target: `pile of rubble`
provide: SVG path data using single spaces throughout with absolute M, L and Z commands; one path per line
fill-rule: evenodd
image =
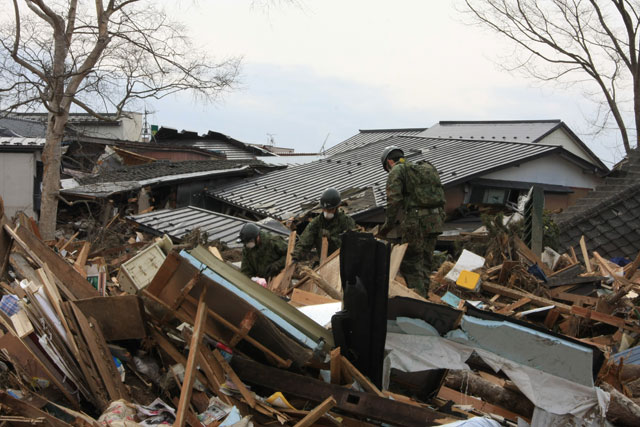
M 241 274 L 232 261 L 239 258 L 197 238 L 188 244 L 133 232 L 113 247 L 96 247 L 72 234 L 54 241 L 42 241 L 33 220 L 23 217 L 14 225 L 0 214 L 1 355 L 0 420 L 8 425 L 153 425 L 164 424 L 200 426 L 261 425 L 404 425 L 536 425 L 640 425 L 640 346 L 640 313 L 635 304 L 638 295 L 640 256 L 623 268 L 590 252 L 586 241 L 581 244 L 582 263 L 573 251 L 561 255 L 547 249 L 541 260 L 516 235 L 473 234 L 473 241 L 488 241 L 482 257 L 466 249 L 455 262 L 445 263 L 433 277 L 427 299 L 408 289 L 398 271 L 407 245 L 389 245 L 366 233 L 345 233 L 341 251 L 323 256 L 317 268 L 300 266 L 290 260 L 295 234 L 291 236 L 285 270 L 264 287 Z M 112 227 L 125 222 L 115 217 Z

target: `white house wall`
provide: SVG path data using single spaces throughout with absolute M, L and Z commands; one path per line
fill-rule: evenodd
M 5 213 L 10 219 L 17 211 L 24 211 L 28 216 L 33 216 L 33 190 L 35 170 L 35 157 L 34 153 L 1 152 L 0 155 L 0 171 L 2 171 L 0 178 L 0 196 L 2 196 L 4 203 Z
M 74 127 L 80 130 L 86 136 L 102 138 L 113 139 L 128 141 L 141 141 L 143 115 L 139 113 L 129 113 L 126 117 L 121 117 L 119 125 L 104 124 L 99 122 L 87 123 L 73 123 Z
M 559 145 L 561 146 L 571 153 L 589 162 L 593 163 L 594 159 L 585 152 L 582 147 L 577 144 L 563 129 L 559 128 L 554 131 L 541 140 L 540 143 L 544 144 L 553 145 Z
M 516 167 L 512 167 L 484 175 L 481 178 L 511 181 L 530 182 L 534 183 L 560 185 L 575 188 L 587 188 L 594 189 L 602 180 L 590 173 L 583 172 L 582 168 L 564 159 L 558 155 L 553 155 L 530 161 Z

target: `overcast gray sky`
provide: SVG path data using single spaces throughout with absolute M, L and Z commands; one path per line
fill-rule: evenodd
M 216 130 L 248 143 L 266 143 L 270 133 L 278 146 L 295 148 L 296 152 L 317 152 L 325 140 L 327 148 L 357 133 L 359 129 L 414 127 L 427 127 L 441 120 L 514 120 L 559 119 L 564 121 L 608 164 L 622 156 L 615 132 L 594 137 L 589 122 L 595 114 L 595 107 L 577 91 L 545 85 L 502 71 L 496 62 L 510 53 L 510 47 L 483 29 L 463 24 L 464 19 L 449 0 L 348 0 L 305 0 L 301 6 L 293 6 L 285 2 L 265 9 L 248 0 L 229 0 L 187 1 L 169 2 L 168 11 L 186 24 L 195 45 L 218 57 L 239 56 L 244 57 L 241 88 L 224 96 L 217 104 L 203 105 L 184 95 L 148 104 L 153 111 L 149 121 L 158 125 L 201 132 Z

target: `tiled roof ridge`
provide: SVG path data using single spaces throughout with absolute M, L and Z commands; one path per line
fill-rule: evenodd
M 565 217 L 560 214 L 556 223 L 560 227 L 569 223 L 577 223 L 585 220 L 598 214 L 609 207 L 614 205 L 633 196 L 640 191 L 640 182 L 638 182 L 621 190 L 611 194 L 609 197 L 604 198 L 594 205 L 575 211 Z M 564 213 L 570 213 L 568 210 Z

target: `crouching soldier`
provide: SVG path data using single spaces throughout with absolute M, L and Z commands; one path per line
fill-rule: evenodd
M 345 232 L 357 228 L 354 220 L 339 209 L 341 202 L 341 198 L 339 193 L 335 188 L 330 188 L 324 191 L 320 199 L 320 205 L 323 212 L 309 223 L 300 237 L 294 249 L 293 258 L 297 260 L 306 258 L 310 250 L 315 247 L 318 255 L 320 257 L 322 245 L 322 238 L 327 236 L 328 244 L 328 255 L 334 252 L 341 247 L 341 234 Z
M 254 223 L 247 223 L 240 229 L 239 239 L 244 245 L 242 256 L 241 272 L 250 277 L 259 277 L 268 280 L 278 275 L 285 265 L 287 250 L 287 243 L 280 237 L 262 230 Z

